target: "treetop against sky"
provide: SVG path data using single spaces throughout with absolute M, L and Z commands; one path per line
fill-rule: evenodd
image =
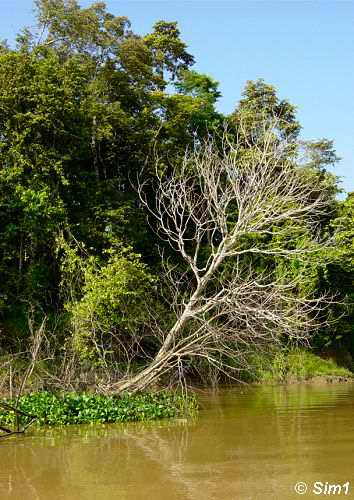
M 343 186 L 346 191 L 354 190 L 354 150 L 353 146 L 354 86 L 354 68 L 351 62 L 354 51 L 354 2 L 348 1 L 276 1 L 190 0 L 106 0 L 107 7 L 113 14 L 126 16 L 131 20 L 133 31 L 144 34 L 150 31 L 153 24 L 160 19 L 178 21 L 181 33 L 196 61 L 195 69 L 208 74 L 220 82 L 221 97 L 218 104 L 219 110 L 227 114 L 233 111 L 246 81 L 261 78 L 279 88 L 279 95 L 297 106 L 299 120 L 303 127 L 302 135 L 305 139 L 326 137 L 333 139 L 338 153 L 342 160 L 336 168 L 335 173 L 343 178 Z M 0 36 L 11 44 L 24 25 L 34 25 L 33 0 L 1 0 Z M 80 5 L 84 7 L 93 2 L 87 0 L 80 0 Z

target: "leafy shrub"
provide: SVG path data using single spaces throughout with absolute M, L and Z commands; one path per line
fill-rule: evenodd
M 58 241 L 60 249 L 65 252 L 62 261 L 62 289 L 66 298 L 65 308 L 69 314 L 72 332 L 72 344 L 75 351 L 82 360 L 96 361 L 99 356 L 99 345 L 105 347 L 105 353 L 100 353 L 106 355 L 110 337 L 109 332 L 118 333 L 119 341 L 130 345 L 132 334 L 136 335 L 146 322 L 146 304 L 150 300 L 154 279 L 148 271 L 146 264 L 142 263 L 140 256 L 131 250 L 120 245 L 105 252 L 106 262 L 94 256 L 84 256 L 80 255 L 84 248 L 72 247 L 62 239 Z
M 176 393 L 162 392 L 131 395 L 127 394 L 120 397 L 83 393 L 69 393 L 59 394 L 43 391 L 38 393 L 26 394 L 20 398 L 19 409 L 24 412 L 37 417 L 36 421 L 37 425 L 59 425 L 97 423 L 106 423 L 140 421 L 177 417 L 187 412 L 191 414 L 196 411 L 197 407 L 196 397 L 190 396 L 187 400 L 181 395 Z M 0 408 L 0 425 L 15 425 L 15 413 Z M 25 425 L 31 420 L 28 416 L 20 415 L 20 424 Z M 14 404 L 14 401 L 8 400 L 8 404 Z
M 317 376 L 332 377 L 341 377 L 350 378 L 354 375 L 347 369 L 339 366 L 331 359 L 324 359 L 307 350 L 296 348 L 288 350 L 282 350 L 275 353 L 268 362 L 265 357 L 258 357 L 253 359 L 254 371 L 251 375 L 254 380 L 262 382 L 281 382 L 307 380 Z

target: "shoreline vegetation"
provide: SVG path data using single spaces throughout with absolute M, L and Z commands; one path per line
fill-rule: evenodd
M 258 356 L 254 359 L 252 371 L 249 374 L 250 380 L 255 383 L 264 384 L 286 384 L 308 382 L 314 381 L 321 382 L 342 382 L 354 380 L 354 374 L 349 368 L 338 365 L 334 359 L 329 358 L 327 359 L 307 350 L 298 348 L 287 350 L 282 350 L 273 355 L 271 358 Z
M 17 433 L 30 423 L 26 419 L 75 422 L 83 420 L 157 418 L 176 414 L 195 397 L 185 388 L 200 385 L 214 388 L 225 383 L 289 383 L 309 379 L 350 380 L 353 367 L 354 343 L 354 192 L 340 200 L 340 182 L 332 170 L 339 160 L 332 140 L 303 137 L 295 106 L 279 95 L 277 89 L 262 79 L 246 82 L 242 94 L 229 115 L 218 111 L 219 82 L 193 69 L 194 60 L 175 21 L 157 21 L 148 34 L 136 34 L 128 18 L 109 12 L 102 1 L 82 8 L 77 0 L 35 0 L 36 23 L 20 32 L 14 45 L 0 42 L 0 394 L 9 395 L 11 418 Z M 339 366 L 312 353 L 341 352 L 348 356 Z M 151 392 L 157 389 L 180 390 L 184 400 L 168 391 L 164 397 Z
M 23 433 L 30 425 L 43 426 L 83 424 L 120 423 L 146 421 L 169 418 L 191 417 L 197 415 L 199 407 L 197 392 L 191 391 L 183 394 L 177 391 L 161 391 L 130 394 L 126 393 L 119 396 L 98 394 L 85 392 L 52 392 L 44 390 L 26 393 L 15 399 L 4 398 L 0 399 L 0 428 L 3 432 L 0 437 L 5 437 L 15 434 Z M 258 357 L 253 360 L 253 369 L 246 378 L 249 385 L 281 385 L 311 383 L 317 384 L 354 382 L 354 375 L 349 369 L 338 365 L 333 359 L 324 359 L 315 354 L 302 349 L 297 348 L 287 351 L 280 351 L 274 355 L 271 362 L 266 358 Z

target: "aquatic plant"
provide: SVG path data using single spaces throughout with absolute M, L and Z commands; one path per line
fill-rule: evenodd
M 143 393 L 131 395 L 126 393 L 120 397 L 108 396 L 96 394 L 70 392 L 61 394 L 42 391 L 37 393 L 25 394 L 20 398 L 18 408 L 22 413 L 18 417 L 21 425 L 25 426 L 30 422 L 31 416 L 35 416 L 35 425 L 57 425 L 124 422 L 142 421 L 176 417 L 195 413 L 197 409 L 197 401 L 194 395 L 185 396 L 179 393 L 169 392 Z M 13 426 L 16 422 L 16 412 L 0 407 L 0 426 Z M 11 405 L 13 401 L 9 400 L 5 402 Z

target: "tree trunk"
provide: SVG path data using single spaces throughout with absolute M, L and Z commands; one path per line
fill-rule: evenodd
M 139 373 L 131 378 L 117 383 L 114 392 L 119 394 L 125 391 L 132 392 L 137 392 L 144 389 L 158 379 L 160 374 L 168 363 L 169 358 L 173 357 L 173 351 L 169 351 L 173 344 L 180 335 L 189 319 L 195 315 L 196 311 L 196 304 L 204 291 L 212 276 L 224 260 L 224 250 L 222 246 L 220 252 L 211 264 L 208 270 L 199 282 L 196 289 L 192 295 L 183 312 L 171 329 L 165 339 L 160 349 L 151 363 Z
M 93 158 L 94 167 L 97 180 L 100 178 L 98 161 L 97 148 L 96 140 L 97 120 L 96 115 L 94 115 L 92 121 L 92 130 L 91 143 L 91 147 Z

